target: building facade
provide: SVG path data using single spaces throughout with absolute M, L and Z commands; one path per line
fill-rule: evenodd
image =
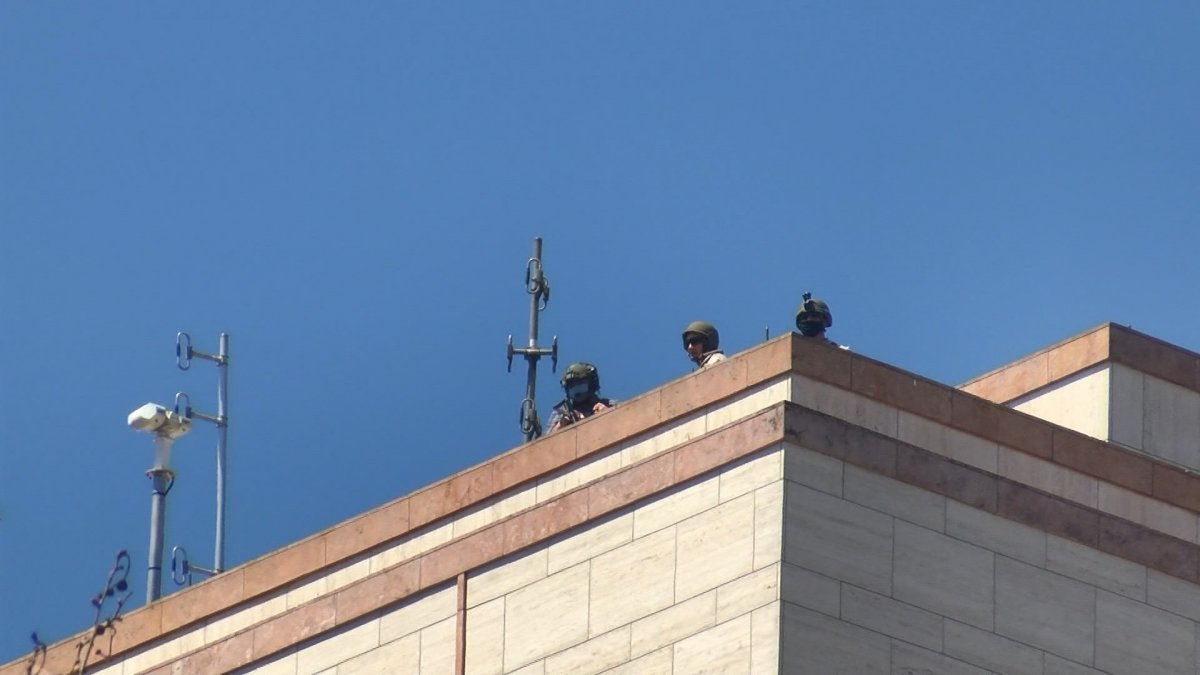
M 252 672 L 288 674 L 415 673 L 437 674 L 682 673 L 1148 675 L 1197 674 L 1200 612 L 1200 356 L 1108 323 L 955 388 L 855 354 L 785 335 L 688 376 L 128 614 L 90 672 L 107 674 Z M 50 647 L 43 672 L 66 672 L 74 658 L 74 639 Z M 0 675 L 24 673 L 22 661 L 0 667 Z

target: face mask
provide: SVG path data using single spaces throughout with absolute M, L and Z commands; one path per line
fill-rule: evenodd
M 822 322 L 818 321 L 802 321 L 799 325 L 800 332 L 807 337 L 814 337 L 819 335 L 822 331 L 824 327 Z
M 567 399 L 574 403 L 581 403 L 587 400 L 590 396 L 589 385 L 588 381 L 584 380 L 568 383 L 565 389 Z

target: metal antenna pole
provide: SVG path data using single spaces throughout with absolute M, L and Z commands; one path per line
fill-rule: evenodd
M 541 267 L 541 254 L 542 242 L 541 238 L 534 238 L 533 255 L 531 260 L 535 262 L 537 268 L 531 280 L 527 278 L 527 287 L 531 289 L 530 300 L 529 339 L 524 355 L 528 365 L 527 372 L 527 378 L 526 399 L 532 402 L 536 401 L 536 376 L 537 364 L 540 354 L 537 349 L 537 345 L 539 321 L 539 300 L 545 287 L 545 294 L 548 298 L 548 286 Z M 529 441 L 537 436 L 529 432 L 525 432 L 525 440 Z M 536 421 L 536 407 L 534 407 L 534 418 Z M 540 435 L 540 423 L 536 432 Z
M 536 237 L 533 244 L 533 254 L 527 264 L 526 277 L 526 290 L 531 296 L 528 346 L 524 348 L 514 348 L 511 334 L 509 335 L 507 349 L 508 371 L 511 372 L 513 354 L 522 354 L 528 363 L 526 396 L 522 402 L 519 421 L 526 443 L 541 435 L 542 430 L 535 403 L 537 362 L 543 356 L 550 356 L 552 360 L 552 370 L 556 372 L 557 358 L 557 335 L 553 339 L 551 349 L 539 348 L 537 344 L 538 334 L 538 314 L 547 307 L 550 296 L 550 284 L 543 271 L 541 258 L 542 238 Z
M 226 447 L 228 426 L 227 421 L 228 333 L 219 333 L 218 374 L 218 386 L 217 390 L 218 402 L 217 416 L 220 421 L 218 425 L 217 456 L 216 513 L 216 530 L 215 539 L 214 570 L 218 573 L 224 570 L 225 489 L 226 477 Z
M 228 418 L 228 393 L 229 335 L 223 332 L 219 334 L 219 352 L 214 355 L 195 350 L 191 345 L 191 337 L 185 332 L 179 332 L 177 336 L 176 353 L 178 366 L 182 371 L 190 368 L 192 358 L 199 358 L 215 362 L 218 368 L 217 405 L 217 414 L 213 416 L 193 411 L 188 400 L 185 415 L 189 418 L 198 418 L 215 424 L 218 430 L 217 447 L 216 488 L 216 524 L 214 566 L 212 571 L 197 567 L 192 568 L 215 574 L 224 571 L 225 492 Z

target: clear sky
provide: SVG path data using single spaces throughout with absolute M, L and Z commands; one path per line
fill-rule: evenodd
M 559 336 L 561 362 L 595 362 L 607 397 L 628 398 L 689 372 L 679 333 L 694 318 L 717 323 L 729 354 L 790 329 L 801 292 L 811 291 L 834 309 L 831 337 L 863 354 L 953 385 L 1108 320 L 1189 348 L 1200 348 L 1196 259 L 1200 202 L 1200 6 L 1193 2 L 420 2 L 0 2 L 0 663 L 28 652 L 30 630 L 53 642 L 89 625 L 96 594 L 119 548 L 133 556 L 131 608 L 142 605 L 149 524 L 151 439 L 125 427 L 131 409 L 187 391 L 198 411 L 215 412 L 216 368 L 203 361 L 184 374 L 174 366 L 175 333 L 189 330 L 198 349 L 215 352 L 219 332 L 231 334 L 227 563 L 243 563 L 515 446 L 525 364 L 506 374 L 505 340 L 526 341 L 529 321 L 524 275 L 534 236 L 542 237 L 552 300 L 541 316 L 542 343 Z M 201 423 L 175 446 L 176 484 L 168 499 L 167 547 L 186 545 L 195 564 L 212 564 L 216 429 Z M 562 391 L 543 360 L 537 397 L 543 420 Z

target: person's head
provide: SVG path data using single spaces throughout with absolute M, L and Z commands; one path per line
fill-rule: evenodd
M 584 362 L 577 362 L 568 366 L 560 380 L 567 400 L 574 406 L 583 405 L 598 398 L 600 383 L 597 368 L 591 364 Z
M 701 321 L 693 321 L 686 326 L 682 334 L 683 346 L 690 359 L 699 363 L 703 355 L 719 350 L 719 334 L 715 326 L 707 322 Z
M 823 335 L 826 328 L 832 327 L 832 315 L 827 304 L 823 301 L 818 299 L 811 299 L 811 294 L 805 293 L 802 302 L 796 312 L 796 325 L 801 334 L 807 337 L 817 337 Z

